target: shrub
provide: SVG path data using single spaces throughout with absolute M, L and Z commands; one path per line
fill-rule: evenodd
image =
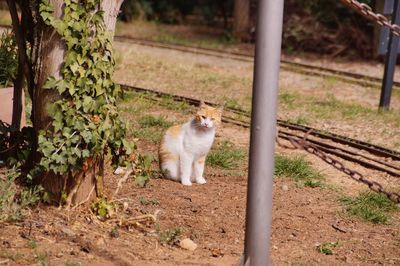
M 4 32 L 0 38 L 0 86 L 6 87 L 11 85 L 16 76 L 18 63 L 17 48 L 15 39 L 14 34 L 8 32 Z

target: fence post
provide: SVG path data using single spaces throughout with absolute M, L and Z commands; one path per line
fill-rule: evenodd
M 247 199 L 245 245 L 243 265 L 260 266 L 269 265 L 269 250 L 270 230 L 272 219 L 272 194 L 276 129 L 276 115 L 281 46 L 283 14 L 283 10 L 284 0 L 260 0 L 258 3 L 258 19 L 256 31 L 256 45 L 253 88 L 249 167 Z
M 383 80 L 380 99 L 379 108 L 384 110 L 388 110 L 390 105 L 390 100 L 392 92 L 393 82 L 395 69 L 397 58 L 397 54 L 399 41 L 399 37 L 395 36 L 391 31 L 390 33 L 388 48 L 386 55 L 384 75 Z M 395 0 L 394 5 L 391 22 L 397 25 L 400 23 L 400 13 L 399 15 L 400 9 L 399 0 Z

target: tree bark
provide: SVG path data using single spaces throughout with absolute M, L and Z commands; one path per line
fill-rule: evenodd
M 52 28 L 41 23 L 37 24 L 38 52 L 37 57 L 32 60 L 37 63 L 34 67 L 35 71 L 35 79 L 36 87 L 33 94 L 34 118 L 33 124 L 35 132 L 47 129 L 51 126 L 52 119 L 48 112 L 48 106 L 60 98 L 59 94 L 56 90 L 42 89 L 49 76 L 53 76 L 57 79 L 61 79 L 60 70 L 63 63 L 66 46 L 60 35 Z M 57 175 L 51 172 L 48 172 L 41 176 L 38 181 L 45 189 L 54 195 L 61 197 L 61 193 L 65 190 L 66 193 L 74 192 L 72 197 L 67 199 L 71 205 L 76 205 L 88 199 L 92 193 L 96 184 L 96 176 L 101 170 L 103 158 L 93 158 L 88 160 L 82 172 L 67 176 L 63 176 Z M 114 32 L 118 13 L 123 0 L 103 0 L 101 7 L 104 12 L 105 24 L 107 29 Z M 54 17 L 62 18 L 64 2 L 63 0 L 49 0 L 54 7 Z
M 246 41 L 249 40 L 250 24 L 250 0 L 235 0 L 234 4 L 234 8 L 233 29 L 233 34 L 235 38 Z

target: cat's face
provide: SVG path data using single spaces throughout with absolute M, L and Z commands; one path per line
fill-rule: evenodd
M 195 116 L 195 120 L 197 125 L 204 128 L 213 128 L 220 124 L 222 115 L 222 108 L 217 108 L 209 106 L 201 102 L 198 110 Z

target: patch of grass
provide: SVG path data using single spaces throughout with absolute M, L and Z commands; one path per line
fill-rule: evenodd
M 332 95 L 328 95 L 327 99 L 314 98 L 310 103 L 311 111 L 316 114 L 320 118 L 330 118 L 339 114 L 343 119 L 352 119 L 360 116 L 361 115 L 367 115 L 375 112 L 371 108 L 360 105 L 360 104 L 344 102 L 337 99 Z
M 297 116 L 296 118 L 292 119 L 288 119 L 287 121 L 291 123 L 302 125 L 308 125 L 310 124 L 308 118 L 305 117 L 301 115 Z
M 345 209 L 347 213 L 353 216 L 359 217 L 365 221 L 371 222 L 377 224 L 388 224 L 390 220 L 390 212 L 397 211 L 400 209 L 383 194 L 369 191 L 360 193 L 357 197 L 344 197 L 339 200 L 345 205 Z
M 227 141 L 223 141 L 225 142 L 218 143 L 212 148 L 206 159 L 206 164 L 216 167 L 220 167 L 226 169 L 233 169 L 239 166 L 243 161 L 246 156 L 246 152 L 242 149 L 234 147 L 234 144 Z
M 279 177 L 287 177 L 292 179 L 296 182 L 298 186 L 315 187 L 323 187 L 323 176 L 319 172 L 312 168 L 309 162 L 304 159 L 304 157 L 299 157 L 299 156 L 291 158 L 286 156 L 276 155 L 275 160 L 275 175 Z
M 164 129 L 166 129 L 172 126 L 172 123 L 168 121 L 163 117 L 161 116 L 155 117 L 151 115 L 146 115 L 142 117 L 141 117 L 138 122 L 141 127 L 160 127 Z
M 32 249 L 36 249 L 38 245 L 36 240 L 32 239 L 30 241 L 29 239 L 28 246 Z
M 161 129 L 149 128 L 134 128 L 132 129 L 131 130 L 131 134 L 136 138 L 140 139 L 144 139 L 150 141 L 154 143 L 158 143 L 161 139 L 163 133 Z
M 328 255 L 333 255 L 333 251 L 339 244 L 339 242 L 337 241 L 335 242 L 326 242 L 322 243 L 317 246 L 317 251 L 323 254 Z
M 167 96 L 167 95 L 161 97 L 159 104 L 164 107 L 171 110 L 186 111 L 188 111 L 192 109 L 192 106 L 187 103 L 188 102 L 182 101 L 177 101 L 171 96 Z
M 279 94 L 279 102 L 280 102 L 288 106 L 289 107 L 293 107 L 294 102 L 300 97 L 297 93 L 293 93 L 284 91 Z

